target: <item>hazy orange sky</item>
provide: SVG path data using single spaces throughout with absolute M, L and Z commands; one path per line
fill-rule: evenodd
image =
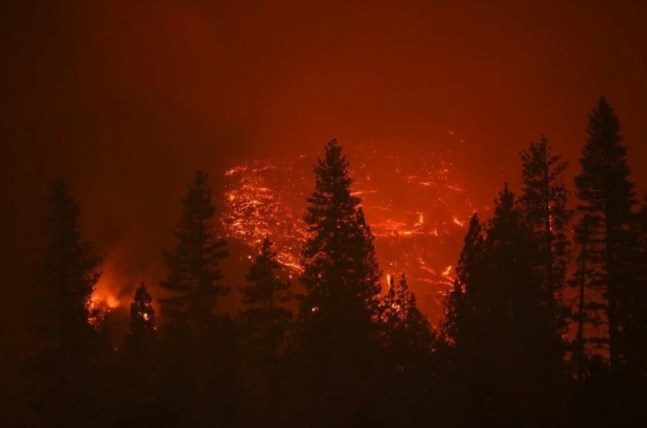
M 231 1 L 203 2 L 178 0 L 125 2 L 8 2 L 2 7 L 0 79 L 0 121 L 4 235 L 11 245 L 1 297 L 5 302 L 14 300 L 28 284 L 26 273 L 35 253 L 38 220 L 50 178 L 65 175 L 82 205 L 86 237 L 95 242 L 98 253 L 120 252 L 120 273 L 133 281 L 164 273 L 159 250 L 172 244 L 172 231 L 179 214 L 181 196 L 195 168 L 210 171 L 218 194 L 222 170 L 243 160 L 317 153 L 328 139 L 336 136 L 344 147 L 366 143 L 409 155 L 442 149 L 458 140 L 447 133 L 459 135 L 469 156 L 457 169 L 472 193 L 490 201 L 498 190 L 490 184 L 518 180 L 518 151 L 542 133 L 572 163 L 571 174 L 577 170 L 577 156 L 585 138 L 586 117 L 600 95 L 605 94 L 619 115 L 635 179 L 645 185 L 647 172 L 641 167 L 647 158 L 647 1 L 530 2 L 508 1 Z

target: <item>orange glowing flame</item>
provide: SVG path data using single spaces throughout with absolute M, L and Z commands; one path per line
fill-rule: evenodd
M 86 304 L 88 315 L 88 322 L 96 329 L 100 328 L 106 316 L 113 310 L 120 306 L 120 302 L 114 292 L 119 289 L 118 284 L 123 283 L 119 279 L 115 277 L 115 270 L 112 265 L 113 260 L 105 260 L 101 269 L 103 272 L 91 295 Z
M 105 306 L 112 310 L 113 309 L 119 306 L 119 301 L 114 296 L 110 294 L 106 294 L 105 292 L 101 293 L 97 292 L 92 295 L 90 299 L 89 306 L 91 308 L 102 306 Z
M 274 242 L 279 262 L 292 273 L 299 273 L 301 269 L 299 258 L 299 250 L 306 237 L 306 232 L 299 213 L 288 208 L 296 190 L 296 198 L 305 198 L 305 194 L 299 191 L 298 177 L 290 177 L 293 173 L 291 165 L 266 162 L 257 162 L 241 165 L 226 171 L 225 176 L 230 177 L 234 184 L 228 187 L 225 195 L 226 205 L 222 220 L 226 235 L 246 243 L 253 252 L 267 234 Z M 285 181 L 277 180 L 277 176 L 286 176 Z M 251 252 L 246 256 L 251 259 Z
M 100 329 L 104 319 L 111 311 L 119 306 L 119 301 L 113 296 L 104 292 L 98 294 L 96 291 L 91 296 L 87 303 L 88 319 L 89 324 L 96 329 Z
M 392 275 L 387 273 L 385 277 L 386 286 L 389 287 L 391 286 L 392 276 Z
M 449 265 L 443 270 L 442 275 L 442 276 L 448 279 L 451 279 L 451 276 L 450 276 L 453 266 L 451 265 Z
M 465 221 L 461 221 L 458 217 L 454 216 L 452 220 L 453 220 L 453 223 L 460 227 L 464 227 L 465 223 Z

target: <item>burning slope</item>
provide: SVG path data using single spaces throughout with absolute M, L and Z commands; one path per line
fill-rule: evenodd
M 436 322 L 442 314 L 442 303 L 447 288 L 453 277 L 453 266 L 461 245 L 466 221 L 474 210 L 463 185 L 456 181 L 452 152 L 428 153 L 419 158 L 381 153 L 376 150 L 360 147 L 347 151 L 354 182 L 354 194 L 360 197 L 368 220 L 374 233 L 378 258 L 385 275 L 406 273 L 423 309 Z M 222 221 L 227 239 L 242 241 L 253 255 L 264 235 L 268 234 L 275 243 L 280 262 L 293 274 L 299 274 L 300 247 L 307 236 L 302 218 L 306 204 L 305 200 L 313 186 L 312 167 L 316 159 L 302 155 L 292 160 L 259 160 L 239 165 L 225 172 L 226 181 L 225 204 Z

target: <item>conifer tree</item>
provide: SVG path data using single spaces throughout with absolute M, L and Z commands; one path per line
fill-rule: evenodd
M 567 229 L 573 212 L 566 207 L 568 194 L 562 174 L 568 164 L 557 155 L 553 154 L 547 141 L 543 135 L 538 142 L 532 142 L 528 148 L 522 152 L 522 194 L 520 202 L 526 221 L 535 234 L 540 258 L 537 261 L 537 269 L 541 274 L 545 295 L 546 305 L 554 307 L 556 321 L 560 330 L 565 327 L 564 317 L 565 313 L 560 299 L 565 283 L 565 275 L 569 261 Z
M 91 359 L 96 345 L 97 334 L 89 322 L 89 304 L 91 295 L 100 275 L 98 268 L 100 258 L 92 254 L 91 245 L 82 239 L 79 206 L 71 196 L 68 186 L 61 178 L 51 185 L 48 213 L 44 227 L 43 263 L 39 271 L 38 284 L 38 294 L 31 320 L 33 327 L 33 357 L 29 362 L 28 371 L 36 385 L 32 385 L 34 412 L 43 415 L 42 425 L 71 426 L 83 421 L 82 417 L 91 411 L 86 402 L 92 395 L 90 372 Z
M 444 391 L 445 409 L 450 413 L 460 415 L 456 418 L 463 418 L 463 424 L 469 425 L 477 416 L 482 406 L 492 407 L 484 403 L 479 396 L 483 388 L 483 371 L 476 369 L 476 361 L 484 350 L 480 345 L 476 307 L 485 283 L 482 274 L 482 266 L 484 238 L 481 224 L 475 212 L 470 221 L 456 269 L 456 277 L 446 299 L 445 317 L 441 327 L 442 338 L 444 346 L 440 351 L 441 358 L 439 371 L 441 375 L 440 388 Z M 485 363 L 479 362 L 479 366 Z M 464 409 L 470 409 L 467 413 Z
M 272 244 L 269 237 L 265 237 L 262 242 L 260 251 L 249 271 L 245 279 L 253 285 L 240 287 L 246 309 L 241 313 L 241 317 L 250 334 L 250 341 L 255 349 L 254 353 L 257 359 L 275 359 L 283 342 L 292 313 L 281 305 L 288 302 L 291 297 L 289 292 L 290 282 L 279 277 L 277 272 L 280 267 L 276 253 L 272 248 Z
M 594 277 L 590 282 L 590 286 L 602 294 L 606 308 L 606 316 L 608 327 L 608 343 L 610 366 L 613 371 L 617 368 L 624 353 L 622 346 L 622 331 L 624 327 L 626 315 L 624 297 L 631 281 L 632 274 L 629 264 L 632 242 L 630 227 L 632 223 L 632 209 L 634 205 L 634 186 L 629 177 L 629 170 L 626 160 L 626 150 L 621 143 L 619 120 L 605 98 L 601 97 L 596 108 L 590 116 L 587 131 L 588 137 L 580 159 L 581 170 L 575 180 L 577 192 L 580 202 L 577 209 L 581 219 L 586 218 L 590 223 L 590 232 L 594 238 L 589 238 L 588 261 L 586 268 Z
M 214 210 L 208 176 L 205 172 L 198 171 L 189 186 L 187 194 L 183 202 L 182 214 L 175 233 L 177 244 L 174 250 L 164 252 L 169 273 L 166 279 L 161 282 L 161 287 L 173 293 L 173 297 L 161 299 L 162 307 L 165 316 L 174 321 L 187 322 L 196 334 L 204 334 L 212 318 L 214 307 L 219 296 L 228 293 L 229 288 L 220 283 L 223 276 L 218 263 L 228 255 L 225 249 L 225 241 L 216 236 L 213 223 Z
M 160 299 L 163 314 L 169 321 L 162 331 L 163 360 L 161 365 L 162 387 L 161 395 L 166 407 L 175 411 L 169 418 L 182 421 L 193 420 L 197 424 L 225 424 L 224 419 L 234 417 L 234 393 L 237 356 L 233 325 L 226 316 L 216 316 L 214 309 L 219 297 L 229 292 L 229 288 L 221 283 L 223 276 L 219 264 L 228 254 L 225 248 L 225 241 L 216 236 L 213 223 L 214 209 L 208 177 L 205 172 L 198 171 L 189 186 L 187 194 L 183 201 L 182 214 L 175 233 L 177 244 L 174 250 L 164 253 L 169 272 L 166 278 L 160 284 L 163 289 L 171 293 L 171 297 Z
M 501 342 L 502 348 L 498 352 L 520 358 L 518 370 L 524 371 L 523 366 L 542 354 L 542 364 L 548 365 L 550 369 L 559 370 L 561 363 L 561 348 L 551 308 L 545 306 L 542 292 L 541 279 L 534 268 L 534 264 L 540 250 L 533 238 L 531 227 L 526 222 L 513 194 L 506 186 L 500 195 L 494 214 L 487 227 L 484 245 L 484 276 L 487 280 L 488 286 L 483 288 L 483 297 L 475 301 L 476 309 L 484 309 L 491 322 L 500 323 L 499 328 L 490 324 L 488 328 L 494 327 L 493 334 L 511 335 Z
M 157 329 L 156 322 L 156 315 L 155 310 L 152 305 L 153 299 L 144 283 L 141 283 L 139 287 L 136 290 L 130 309 L 130 321 L 128 334 L 134 336 L 139 336 L 144 337 L 154 335 Z
M 469 324 L 472 319 L 473 303 L 477 298 L 482 281 L 479 277 L 479 270 L 483 247 L 483 234 L 481 224 L 475 212 L 470 220 L 468 231 L 465 237 L 463 248 L 460 255 L 456 270 L 457 275 L 453 285 L 447 296 L 445 318 L 443 322 L 442 331 L 445 341 L 454 346 L 462 346 L 470 342 L 469 340 L 463 339 L 461 335 L 469 333 Z
M 156 321 L 156 312 L 152 305 L 153 299 L 143 282 L 136 290 L 130 309 L 129 327 L 124 340 L 123 353 L 128 365 L 132 364 L 136 366 L 151 364 L 152 353 L 155 347 L 158 333 Z
M 128 330 L 125 337 L 121 351 L 121 365 L 119 374 L 122 378 L 121 390 L 117 391 L 117 395 L 122 404 L 121 412 L 119 420 L 120 424 L 141 425 L 152 423 L 154 419 L 158 370 L 158 328 L 156 322 L 156 312 L 152 305 L 153 299 L 143 282 L 136 290 L 133 300 L 130 306 L 130 316 Z
M 381 405 L 382 413 L 381 419 L 388 425 L 399 426 L 419 426 L 420 422 L 427 418 L 429 403 L 433 398 L 431 394 L 434 383 L 434 364 L 432 351 L 436 338 L 427 319 L 417 306 L 415 294 L 410 290 L 403 273 L 397 283 L 389 275 L 389 289 L 380 303 L 380 318 L 383 342 L 381 375 L 383 379 L 382 393 L 385 404 Z
M 249 426 L 274 425 L 281 417 L 279 407 L 286 400 L 285 393 L 281 370 L 284 345 L 293 313 L 284 306 L 291 301 L 290 281 L 280 278 L 280 265 L 270 239 L 266 236 L 262 242 L 259 252 L 245 278 L 251 284 L 240 288 L 245 309 L 241 313 L 241 322 L 243 330 L 244 360 L 246 379 L 246 388 L 249 405 L 246 412 Z
M 316 189 L 308 199 L 309 206 L 304 218 L 310 235 L 303 248 L 303 274 L 301 278 L 306 287 L 307 293 L 301 305 L 301 315 L 304 320 L 319 324 L 331 333 L 330 339 L 350 341 L 349 345 L 353 347 L 370 339 L 373 322 L 378 312 L 379 273 L 373 245 L 373 237 L 365 220 L 358 198 L 351 194 L 351 179 L 348 175 L 348 163 L 335 139 L 326 145 L 324 158 L 319 160 L 315 169 L 316 177 Z M 350 333 L 357 334 L 357 337 L 342 337 Z
M 309 373 L 316 372 L 316 377 L 310 377 L 311 389 L 319 388 L 321 396 L 310 401 L 308 405 L 313 406 L 314 416 L 332 426 L 362 409 L 369 409 L 367 402 L 371 393 L 368 383 L 377 347 L 377 333 L 376 324 L 378 313 L 379 273 L 373 243 L 373 237 L 360 206 L 360 200 L 351 193 L 351 179 L 348 173 L 348 163 L 336 141 L 332 140 L 325 147 L 324 157 L 319 159 L 315 168 L 316 180 L 315 190 L 308 198 L 308 207 L 304 218 L 310 235 L 303 247 L 303 272 L 301 279 L 307 291 L 301 302 L 298 324 L 298 343 Z
M 555 387 L 561 376 L 561 348 L 552 318 L 551 308 L 546 306 L 540 277 L 535 269 L 538 251 L 532 231 L 512 193 L 506 185 L 496 202 L 494 214 L 487 226 L 483 237 L 476 215 L 472 219 L 457 270 L 457 281 L 448 298 L 448 321 L 444 329 L 450 336 L 453 353 L 451 357 L 456 368 L 454 381 L 463 387 L 450 386 L 457 389 L 459 396 L 468 401 L 467 407 L 473 409 L 475 413 L 467 417 L 488 420 L 492 423 L 517 425 L 526 423 L 525 419 L 538 417 L 555 397 L 540 393 Z
M 385 331 L 384 336 L 386 349 L 392 352 L 400 371 L 408 371 L 414 373 L 419 373 L 424 370 L 434 339 L 434 335 L 427 319 L 418 308 L 415 295 L 409 288 L 404 273 L 397 283 L 390 277 L 388 292 L 380 303 L 380 320 Z

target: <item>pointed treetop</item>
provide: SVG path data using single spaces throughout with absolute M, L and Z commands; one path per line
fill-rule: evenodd
M 347 197 L 350 193 L 350 187 L 352 180 L 348 174 L 349 163 L 346 158 L 342 153 L 342 149 L 334 138 L 324 146 L 325 153 L 323 158 L 319 158 L 315 167 L 316 179 L 316 189 L 319 191 L 329 192 L 338 198 Z M 350 201 L 356 203 L 360 202 L 357 198 L 351 197 Z
M 130 329 L 132 333 L 136 333 L 142 330 L 156 330 L 156 322 L 155 311 L 152 305 L 153 298 L 148 291 L 144 283 L 141 283 L 139 287 L 136 290 L 133 301 L 130 308 Z
M 361 208 L 359 198 L 352 195 L 351 188 L 352 180 L 348 173 L 349 164 L 335 139 L 326 144 L 324 156 L 318 159 L 315 167 L 316 181 L 315 190 L 307 197 L 308 206 L 304 218 L 309 235 L 302 249 L 302 264 L 304 269 L 301 279 L 309 293 L 301 306 L 304 314 L 310 314 L 315 306 L 322 314 L 351 309 L 355 312 L 342 315 L 349 318 L 354 317 L 358 323 L 369 324 L 368 320 L 376 313 L 380 273 L 376 261 L 372 235 Z
M 478 257 L 483 242 L 482 227 L 477 214 L 475 212 L 470 219 L 469 227 L 464 239 L 464 245 L 460 255 L 456 269 L 458 285 L 463 286 L 469 282 L 469 276 L 472 269 L 473 265 Z
M 164 254 L 169 271 L 168 277 L 160 282 L 161 287 L 174 292 L 173 296 L 161 300 L 163 312 L 171 320 L 191 319 L 198 331 L 204 332 L 212 316 L 218 297 L 229 292 L 229 288 L 220 282 L 223 277 L 219 264 L 221 260 L 228 256 L 224 240 L 217 236 L 212 221 L 214 214 L 214 208 L 211 196 L 212 192 L 207 173 L 198 171 L 189 186 L 183 202 L 182 214 L 175 230 L 177 245 L 173 251 L 165 251 Z
M 249 282 L 253 283 L 253 285 L 240 287 L 240 290 L 243 294 L 243 303 L 250 305 L 262 305 L 272 310 L 277 303 L 282 303 L 288 301 L 291 297 L 288 291 L 290 285 L 289 281 L 281 279 L 277 273 L 281 266 L 277 258 L 277 254 L 273 249 L 273 244 L 267 234 L 262 241 L 258 254 L 245 278 Z
M 515 194 L 509 189 L 507 182 L 505 182 L 504 187 L 500 192 L 497 199 L 494 201 L 495 205 L 494 214 L 489 223 L 488 232 L 490 232 L 494 229 L 501 223 L 505 224 L 511 221 L 515 221 L 516 219 Z M 501 231 L 505 233 L 505 230 Z
M 77 303 L 82 302 L 84 307 L 88 305 L 93 289 L 101 274 L 97 269 L 101 262 L 101 258 L 92 254 L 92 244 L 83 240 L 80 219 L 81 214 L 79 205 L 72 196 L 69 187 L 63 178 L 57 178 L 51 183 L 49 199 L 49 209 L 44 230 L 45 244 L 47 245 L 43 269 L 43 274 L 48 278 L 43 278 L 46 283 L 59 281 L 61 277 L 67 278 L 66 284 L 57 284 L 55 288 L 48 292 L 53 292 L 61 287 L 65 288 L 64 295 L 68 298 L 78 299 Z M 60 269 L 67 269 L 71 272 L 61 274 Z
M 604 96 L 601 96 L 597 105 L 590 116 L 587 130 L 589 137 L 589 143 L 595 143 L 608 148 L 617 145 L 621 142 L 622 138 L 619 133 L 620 129 L 620 125 L 619 120 L 613 109 Z M 618 154 L 623 156 L 627 153 L 624 149 Z
M 621 218 L 626 222 L 630 210 L 635 201 L 634 185 L 629 178 L 629 168 L 626 161 L 627 149 L 621 144 L 620 125 L 619 120 L 612 108 L 605 98 L 601 97 L 598 104 L 589 117 L 587 132 L 588 136 L 579 161 L 582 169 L 575 179 L 578 197 L 584 202 L 578 208 L 585 210 L 600 210 L 607 206 L 617 211 L 616 217 Z
M 214 215 L 214 208 L 212 202 L 212 193 L 208 178 L 208 174 L 203 171 L 197 171 L 193 180 L 189 185 L 187 193 L 183 201 L 183 220 L 187 222 L 192 220 L 197 221 L 203 220 L 210 218 Z

